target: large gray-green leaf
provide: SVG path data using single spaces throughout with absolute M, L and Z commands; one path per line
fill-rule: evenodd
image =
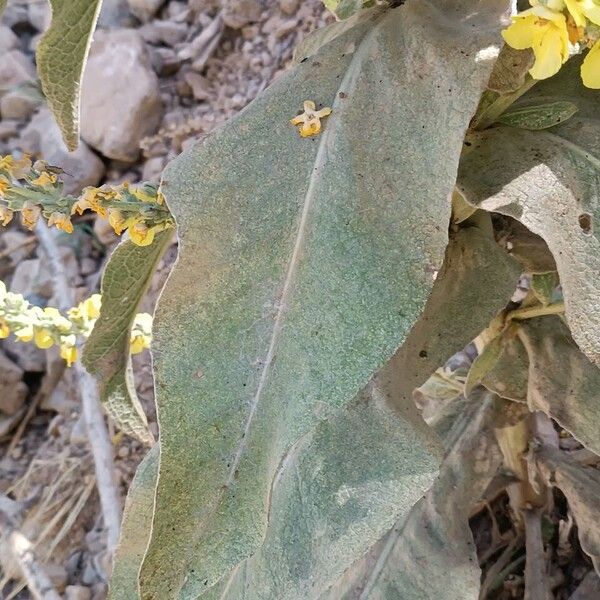
M 79 136 L 80 85 L 92 38 L 101 6 L 103 0 L 49 0 L 52 8 L 52 19 L 50 27 L 39 42 L 36 53 L 37 66 L 44 94 L 61 130 L 65 143 L 70 150 L 77 148 Z
M 264 544 L 258 552 L 235 570 L 225 583 L 212 593 L 210 598 L 291 600 L 318 597 L 355 561 L 372 547 L 394 524 L 401 523 L 405 516 L 429 485 L 435 456 L 411 398 L 411 386 L 426 379 L 435 365 L 445 362 L 454 352 L 470 341 L 509 300 L 519 273 L 517 265 L 478 227 L 469 227 L 451 235 L 444 263 L 419 323 L 413 328 L 404 346 L 345 411 L 317 427 L 315 432 L 294 446 L 286 458 L 273 487 L 269 526 Z
M 396 600 L 476 600 L 479 596 L 480 573 L 468 521 L 471 509 L 480 498 L 502 462 L 501 453 L 496 442 L 493 429 L 512 419 L 513 406 L 491 393 L 477 390 L 468 400 L 444 440 L 447 450 L 438 478 L 429 492 L 413 508 L 405 523 L 395 526 L 376 548 L 355 565 L 325 597 L 331 600 Z
M 128 240 L 123 241 L 113 252 L 105 268 L 102 280 L 102 303 L 100 315 L 90 336 L 85 344 L 82 360 L 88 372 L 97 377 L 101 400 L 105 408 L 121 430 L 149 445 L 154 441 L 148 429 L 145 415 L 137 397 L 133 383 L 129 348 L 131 327 L 139 304 L 154 272 L 157 263 L 171 239 L 172 232 L 167 231 L 158 235 L 150 246 L 141 247 Z
M 143 598 L 191 597 L 211 585 L 259 546 L 265 534 L 272 479 L 284 453 L 305 433 L 349 402 L 402 342 L 421 311 L 443 257 L 458 148 L 489 71 L 488 53 L 479 53 L 497 41 L 502 3 L 487 0 L 474 7 L 472 2 L 439 1 L 437 5 L 413 0 L 370 23 L 360 23 L 284 76 L 226 126 L 214 132 L 168 167 L 163 190 L 180 229 L 181 253 L 160 301 L 156 322 L 155 359 L 161 443 L 161 460 L 152 539 L 141 571 Z M 307 99 L 334 108 L 319 137 L 302 139 L 288 121 Z M 424 102 L 430 111 L 417 120 Z
M 600 576 L 600 524 L 598 518 L 598 512 L 600 493 L 600 474 L 596 468 L 586 468 L 556 449 L 544 447 L 534 455 L 536 462 L 544 474 L 549 484 L 559 488 L 565 495 L 578 528 L 578 534 L 582 549 L 589 555 L 596 571 Z
M 470 134 L 461 163 L 458 185 L 468 201 L 481 208 L 511 216 L 545 239 L 555 258 L 563 289 L 569 325 L 577 344 L 595 364 L 600 365 L 600 220 L 600 120 L 599 115 L 600 91 L 584 88 L 579 80 L 579 60 L 573 59 L 567 63 L 558 76 L 538 84 L 524 97 L 523 102 L 565 100 L 574 103 L 580 109 L 570 120 L 556 127 L 542 131 L 528 131 L 502 126 Z
M 600 454 L 600 369 L 586 358 L 573 341 L 568 329 L 558 316 L 545 316 L 521 322 L 519 336 L 529 355 L 528 390 L 528 403 L 531 410 L 540 410 L 554 419 L 583 444 L 595 453 Z
M 120 538 L 115 554 L 108 596 L 109 600 L 133 600 L 139 597 L 138 590 L 138 574 L 150 535 L 153 514 L 155 490 L 158 476 L 159 452 L 159 444 L 155 444 L 150 450 L 138 467 L 128 492 L 124 509 Z

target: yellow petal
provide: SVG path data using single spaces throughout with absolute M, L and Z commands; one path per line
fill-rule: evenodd
M 35 328 L 34 337 L 34 341 L 37 347 L 41 349 L 47 349 L 51 347 L 54 343 L 51 333 L 48 329 L 42 328 Z
M 600 26 L 600 6 L 593 1 L 595 0 L 583 0 L 578 3 L 579 4 L 584 15 L 593 23 Z
M 580 2 L 576 0 L 565 0 L 566 5 L 569 12 L 573 18 L 574 22 L 579 27 L 585 27 L 586 21 Z
M 149 245 L 153 242 L 155 233 L 154 228 L 148 228 L 145 224 L 141 223 L 136 223 L 129 227 L 129 234 L 132 241 L 137 245 L 141 246 L 145 246 Z
M 563 63 L 568 57 L 568 43 L 567 46 L 567 55 L 565 59 L 565 41 L 562 31 L 552 25 L 544 28 L 540 35 L 536 37 L 535 42 L 532 48 L 535 56 L 535 63 L 529 72 L 533 78 L 539 80 L 549 78 L 558 72 Z
M 6 323 L 2 318 L 0 321 L 0 339 L 3 339 L 9 336 L 10 332 L 10 329 Z
M 585 86 L 592 89 L 600 89 L 600 40 L 589 51 L 586 56 L 581 67 L 581 76 Z
M 143 351 L 147 347 L 145 340 L 145 336 L 141 335 L 136 335 L 131 341 L 130 346 L 130 350 L 131 354 L 137 354 Z
M 518 15 L 513 18 L 513 23 L 506 29 L 502 31 L 502 36 L 508 45 L 515 49 L 521 50 L 529 48 L 533 45 L 537 27 L 536 23 L 538 20 L 535 15 L 521 16 Z
M 60 347 L 60 356 L 67 362 L 67 366 L 71 366 L 77 359 L 77 350 L 75 346 L 67 346 L 65 345 Z

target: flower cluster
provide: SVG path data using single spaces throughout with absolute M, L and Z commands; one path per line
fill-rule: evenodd
M 582 64 L 581 75 L 584 85 L 589 88 L 600 89 L 600 3 L 596 0 L 529 0 L 531 8 L 514 16 L 512 25 L 502 32 L 507 44 L 516 49 L 532 48 L 535 58 L 535 63 L 529 72 L 534 79 L 545 79 L 557 73 L 571 55 L 586 47 L 591 48 Z
M 156 185 L 148 183 L 132 186 L 127 183 L 117 186 L 87 187 L 79 198 L 63 194 L 63 184 L 59 177 L 63 171 L 40 160 L 33 163 L 27 155 L 17 159 L 10 155 L 0 157 L 0 225 L 9 225 L 15 213 L 20 213 L 22 224 L 31 230 L 42 215 L 50 225 L 69 233 L 73 232 L 72 216 L 89 209 L 108 220 L 118 235 L 128 230 L 132 242 L 142 246 L 151 244 L 156 233 L 173 226 L 174 222 Z
M 31 305 L 21 294 L 8 292 L 4 283 L 0 280 L 0 339 L 8 337 L 12 333 L 19 342 L 34 342 L 40 349 L 47 349 L 55 345 L 60 348 L 60 355 L 70 367 L 77 359 L 77 338 L 89 336 L 100 313 L 101 299 L 100 294 L 94 294 L 76 306 L 68 310 L 66 316 L 62 314 L 56 308 L 50 307 L 43 308 Z M 135 318 L 130 337 L 130 352 L 135 354 L 150 347 L 152 322 L 152 316 L 146 313 L 139 313 Z

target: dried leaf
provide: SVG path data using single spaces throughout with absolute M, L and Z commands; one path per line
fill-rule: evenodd
M 555 101 L 542 103 L 537 102 L 526 105 L 519 105 L 510 109 L 504 113 L 498 118 L 498 122 L 509 126 L 529 130 L 541 130 L 553 127 L 568 120 L 578 111 L 578 107 L 574 103 L 567 101 Z
M 481 383 L 483 379 L 496 365 L 500 359 L 503 351 L 505 336 L 499 334 L 488 342 L 473 363 L 469 371 L 465 384 L 465 394 L 470 395 L 474 388 Z

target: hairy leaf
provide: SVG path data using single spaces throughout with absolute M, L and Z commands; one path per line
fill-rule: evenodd
M 138 588 L 138 574 L 150 535 L 159 462 L 159 444 L 155 444 L 150 450 L 138 467 L 128 492 L 124 509 L 120 538 L 115 554 L 113 571 L 111 577 L 108 596 L 108 600 L 133 600 L 139 597 Z
M 567 63 L 558 76 L 537 84 L 525 97 L 527 102 L 539 99 L 569 101 L 578 106 L 579 111 L 565 123 L 544 131 L 529 131 L 502 126 L 471 134 L 468 138 L 459 173 L 459 186 L 468 201 L 481 208 L 512 216 L 546 241 L 555 259 L 563 289 L 569 326 L 578 345 L 596 365 L 600 365 L 600 233 L 597 221 L 600 217 L 600 119 L 598 111 L 600 91 L 584 88 L 579 81 L 579 60 L 573 59 Z
M 85 345 L 82 360 L 87 370 L 98 379 L 101 400 L 105 408 L 120 429 L 150 446 L 154 440 L 148 429 L 145 415 L 137 397 L 133 383 L 129 348 L 131 327 L 139 304 L 154 272 L 157 263 L 171 239 L 171 231 L 160 233 L 150 246 L 141 247 L 128 240 L 123 241 L 113 252 L 103 274 L 101 290 L 102 296 L 101 312 L 93 330 Z
M 600 369 L 590 362 L 574 343 L 566 326 L 558 316 L 544 316 L 522 322 L 519 331 L 519 336 L 529 355 L 528 390 L 528 403 L 531 410 L 541 410 L 554 419 L 583 444 L 595 453 L 600 454 Z
M 498 118 L 498 122 L 513 127 L 530 130 L 541 130 L 553 127 L 571 118 L 578 110 L 577 105 L 572 102 L 564 101 L 553 101 L 555 102 L 537 103 L 517 106 L 508 110 Z
M 476 391 L 467 401 L 445 438 L 447 452 L 438 478 L 428 493 L 412 509 L 405 523 L 395 526 L 383 540 L 348 572 L 326 597 L 331 600 L 350 599 L 388 600 L 394 598 L 406 600 L 476 600 L 479 596 L 480 572 L 468 520 L 472 507 L 480 498 L 502 462 L 502 457 L 494 436 L 494 427 L 502 426 L 504 420 L 510 420 L 513 408 L 507 402 L 488 392 Z M 462 398 L 454 402 L 463 403 Z
M 212 593 L 211 598 L 279 599 L 284 589 L 288 599 L 318 597 L 359 557 L 369 550 L 393 525 L 400 522 L 428 487 L 438 463 L 428 435 L 415 411 L 410 392 L 416 383 L 424 382 L 434 365 L 442 363 L 471 339 L 510 298 L 519 271 L 516 264 L 502 252 L 495 242 L 476 226 L 453 233 L 447 250 L 445 260 L 419 323 L 411 331 L 404 346 L 345 411 L 318 427 L 315 433 L 292 448 L 285 460 L 273 487 L 269 526 L 264 544 L 256 554 L 235 570 L 225 583 Z
M 49 106 L 61 130 L 63 138 L 70 151 L 77 147 L 79 138 L 80 85 L 92 38 L 101 6 L 103 0 L 49 0 L 52 8 L 52 19 L 50 27 L 39 42 L 36 53 L 37 66 L 43 90 Z
M 596 571 L 600 576 L 600 526 L 598 518 L 598 500 L 600 496 L 600 474 L 597 469 L 583 467 L 571 459 L 564 453 L 552 448 L 545 447 L 535 455 L 536 462 L 541 468 L 549 484 L 559 488 L 567 498 L 570 510 L 573 514 L 577 525 L 579 538 L 582 548 L 591 558 Z
M 155 336 L 157 400 L 161 432 L 161 456 L 153 535 L 141 572 L 142 598 L 190 597 L 207 588 L 259 546 L 265 534 L 273 477 L 283 456 L 297 440 L 352 399 L 400 345 L 423 308 L 444 253 L 458 149 L 491 65 L 477 52 L 497 41 L 501 3 L 486 1 L 476 13 L 470 3 L 454 2 L 439 2 L 441 10 L 425 2 L 410 1 L 371 22 L 362 23 L 338 37 L 280 79 L 241 114 L 175 161 L 166 171 L 163 190 L 180 229 L 180 255 L 158 306 Z M 288 121 L 307 99 L 334 108 L 319 137 L 302 139 Z M 425 101 L 431 111 L 422 121 L 413 118 Z M 452 52 L 459 45 L 466 53 Z

